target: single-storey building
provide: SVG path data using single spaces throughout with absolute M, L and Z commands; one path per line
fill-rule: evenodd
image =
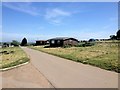
M 37 40 L 36 43 L 36 45 L 46 45 L 47 43 L 47 41 L 45 40 Z
M 9 47 L 10 45 L 10 43 L 8 43 L 4 42 L 2 45 L 2 47 Z
M 69 45 L 73 46 L 78 44 L 80 42 L 78 40 L 74 38 L 64 37 L 56 37 L 58 38 L 53 38 L 46 41 L 49 41 L 50 46 L 53 47 L 58 47 L 62 46 Z

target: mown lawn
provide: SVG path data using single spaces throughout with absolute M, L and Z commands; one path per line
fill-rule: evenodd
M 0 64 L 0 69 L 5 68 L 6 68 L 18 65 L 19 64 L 25 63 L 25 62 L 29 61 L 29 59 L 25 52 L 19 47 L 9 47 L 5 48 L 0 48 L 0 55 L 1 59 Z
M 78 62 L 85 63 L 83 64 L 88 64 L 99 67 L 104 69 L 113 71 L 118 72 L 120 72 L 120 63 L 118 66 L 118 43 L 106 43 L 102 42 L 104 43 L 98 43 L 93 46 L 85 47 L 79 47 L 63 48 L 44 48 L 44 46 L 31 46 L 30 48 L 38 50 L 54 55 L 65 58 L 71 60 Z

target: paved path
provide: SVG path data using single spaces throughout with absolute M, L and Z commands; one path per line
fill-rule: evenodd
M 51 82 L 54 87 L 59 88 L 117 88 L 118 86 L 118 74 L 114 72 L 108 71 L 95 67 L 89 65 L 85 65 L 80 63 L 75 62 L 61 58 L 51 55 L 35 50 L 34 50 L 27 48 L 24 47 L 25 52 L 29 55 L 31 59 L 31 63 Z
M 30 62 L 29 64 L 22 66 L 21 66 L 17 68 L 2 72 L 0 72 L 1 75 L 2 73 L 2 88 L 51 88 L 52 86 L 44 76 L 37 70 L 36 69 L 33 65 L 32 66 Z

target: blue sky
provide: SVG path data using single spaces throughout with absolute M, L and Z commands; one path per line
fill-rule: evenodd
M 69 3 L 61 2 L 48 2 L 50 3 L 44 2 L 21 2 L 23 3 L 17 2 L 8 2 L 10 3 L 6 2 L 2 3 L 2 15 L 3 41 L 7 41 L 16 40 L 21 41 L 23 37 L 25 37 L 30 41 L 40 40 L 47 39 L 55 37 L 72 37 L 76 38 L 80 40 L 94 38 L 109 38 L 110 35 L 115 34 L 116 34 L 118 27 L 118 3 L 116 2 L 90 2 L 73 2 Z

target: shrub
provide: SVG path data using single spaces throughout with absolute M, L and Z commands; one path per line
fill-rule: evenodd
M 91 46 L 95 45 L 95 42 L 87 42 L 86 41 L 85 46 Z
M 76 47 L 85 47 L 85 42 L 81 42 L 77 44 Z
M 18 41 L 14 40 L 11 42 L 11 45 L 17 46 L 21 45 L 20 44 Z
M 70 48 L 72 46 L 70 45 L 64 45 L 63 48 Z
M 82 43 L 83 42 L 79 43 L 75 46 L 78 47 L 80 47 L 91 46 L 95 45 L 95 42 L 86 42 Z

